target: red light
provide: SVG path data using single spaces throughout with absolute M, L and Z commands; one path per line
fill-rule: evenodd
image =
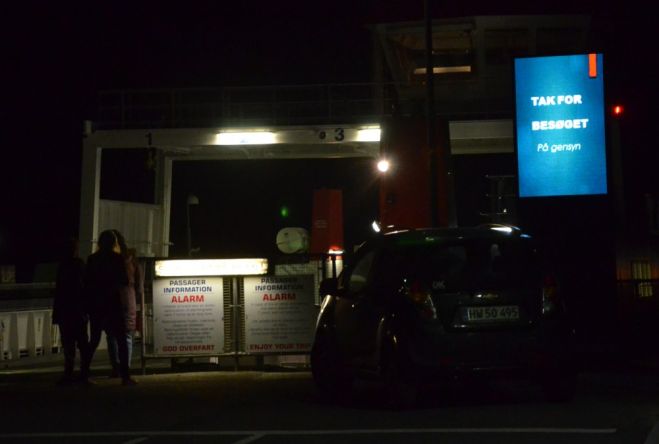
M 613 108 L 613 115 L 616 116 L 620 116 L 623 114 L 624 110 L 624 108 L 620 105 L 615 105 Z
M 428 294 L 424 285 L 418 280 L 414 280 L 410 286 L 408 292 L 408 296 L 417 304 L 423 304 L 427 300 Z
M 333 255 L 338 256 L 342 255 L 344 252 L 343 248 L 334 245 L 329 248 L 328 253 L 329 255 Z
M 432 320 L 437 319 L 437 312 L 432 301 L 430 293 L 425 285 L 420 280 L 415 280 L 407 289 L 407 296 L 416 306 L 421 317 L 427 320 Z

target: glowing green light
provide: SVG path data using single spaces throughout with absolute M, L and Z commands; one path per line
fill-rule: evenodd
M 287 218 L 289 215 L 289 211 L 288 207 L 284 206 L 283 205 L 280 209 L 280 214 L 282 218 Z

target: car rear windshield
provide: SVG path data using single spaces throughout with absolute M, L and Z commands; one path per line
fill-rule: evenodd
M 455 291 L 491 288 L 505 288 L 536 285 L 540 276 L 537 253 L 528 240 L 516 239 L 482 239 L 462 240 L 454 242 L 429 242 L 425 244 L 397 246 L 383 252 L 380 262 L 380 275 L 384 281 L 399 281 L 403 278 L 423 281 L 437 290 Z

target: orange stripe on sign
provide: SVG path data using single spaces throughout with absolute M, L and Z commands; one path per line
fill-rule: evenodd
M 592 53 L 588 55 L 589 59 L 589 77 L 592 78 L 596 78 L 597 76 L 597 54 L 593 53 Z

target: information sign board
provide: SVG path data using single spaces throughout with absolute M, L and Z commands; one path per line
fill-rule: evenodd
M 565 196 L 607 194 L 607 181 L 605 138 L 603 75 L 603 54 L 584 54 L 579 55 L 521 58 L 515 59 L 516 122 L 519 197 Z
M 314 282 L 314 277 L 310 275 L 300 276 L 274 276 L 248 277 L 244 278 L 246 328 L 246 352 L 251 354 L 280 353 L 290 353 L 310 352 L 318 309 L 315 305 Z
M 164 356 L 171 355 L 212 355 L 221 353 L 224 341 L 223 300 L 223 279 L 219 277 L 177 277 L 157 279 L 153 281 L 154 339 L 154 351 L 156 355 Z

